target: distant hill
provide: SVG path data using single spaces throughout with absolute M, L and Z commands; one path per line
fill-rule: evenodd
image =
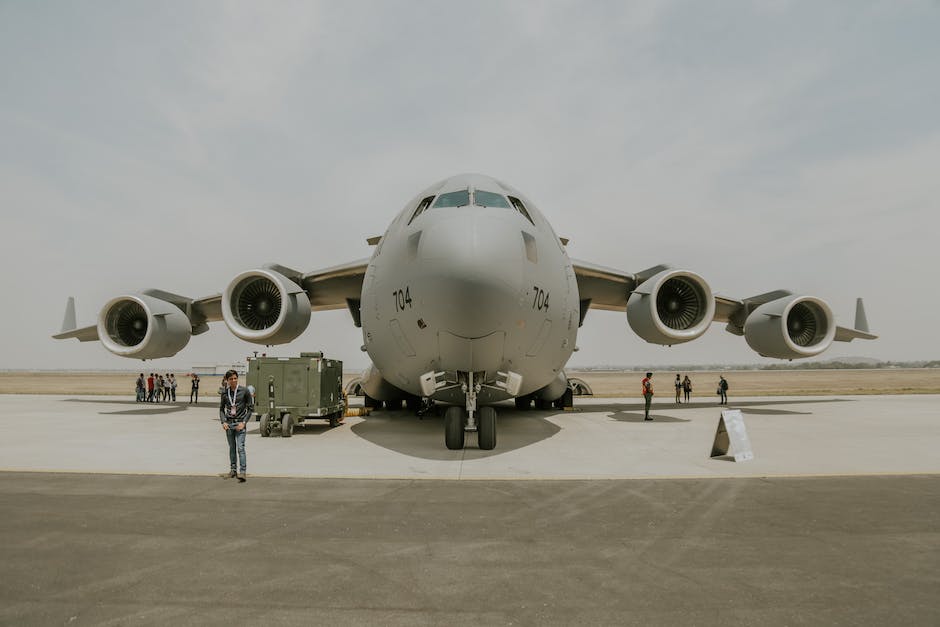
M 853 364 L 872 366 L 882 363 L 882 360 L 866 357 L 851 356 L 853 357 L 832 357 L 824 360 L 820 360 L 816 363 L 830 363 Z

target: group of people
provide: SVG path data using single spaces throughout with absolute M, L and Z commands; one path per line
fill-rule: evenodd
M 681 404 L 683 396 L 686 403 L 690 402 L 692 387 L 692 383 L 690 378 L 687 374 L 683 379 L 680 374 L 676 374 L 676 378 L 674 383 L 675 391 L 675 403 Z M 645 404 L 645 415 L 644 420 L 649 421 L 653 420 L 649 413 L 651 405 L 652 398 L 654 394 L 652 382 L 653 372 L 646 372 L 646 375 L 641 384 L 641 393 L 644 398 Z M 720 374 L 717 386 L 716 393 L 720 398 L 719 405 L 728 405 L 727 392 L 729 388 L 727 380 Z
M 175 401 L 177 384 L 175 377 L 172 373 L 163 374 L 155 373 L 149 373 L 149 377 L 145 378 L 142 372 L 136 380 L 136 398 L 137 402 L 154 402 Z
M 136 402 L 176 402 L 177 381 L 173 373 L 160 374 L 151 372 L 147 378 L 141 372 L 136 381 Z M 190 403 L 198 402 L 199 377 L 194 373 L 189 376 L 192 378 Z
M 685 402 L 689 403 L 692 389 L 692 382 L 687 374 L 685 378 L 680 380 L 680 374 L 676 374 L 675 384 L 675 401 L 678 405 L 682 402 L 681 397 L 684 395 Z

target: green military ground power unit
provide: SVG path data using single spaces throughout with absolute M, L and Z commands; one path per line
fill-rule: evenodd
M 321 352 L 301 353 L 300 357 L 283 358 L 275 357 L 249 357 L 247 381 L 255 390 L 255 406 L 256 416 L 260 421 L 260 432 L 263 438 L 277 432 L 284 437 L 290 437 L 296 425 L 302 425 L 306 419 L 318 419 L 327 420 L 332 428 L 341 424 L 346 410 L 346 399 L 343 392 L 342 361 L 324 358 Z

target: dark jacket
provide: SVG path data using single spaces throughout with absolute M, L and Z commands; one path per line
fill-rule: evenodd
M 254 410 L 254 401 L 251 394 L 246 387 L 238 386 L 234 394 L 235 400 L 235 416 L 230 415 L 230 411 L 232 396 L 230 388 L 226 385 L 221 393 L 220 410 L 220 423 L 230 422 L 228 423 L 239 422 L 246 423 L 251 417 Z

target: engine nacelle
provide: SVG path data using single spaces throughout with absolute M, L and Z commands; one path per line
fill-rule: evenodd
M 702 277 L 692 272 L 683 270 L 665 270 L 644 281 L 633 292 L 628 300 L 626 310 L 629 324 L 637 335 L 648 342 L 663 345 L 679 344 L 698 338 L 707 330 L 714 316 L 715 302 L 710 287 Z
M 221 303 L 223 318 L 230 331 L 241 339 L 258 344 L 272 345 L 290 342 L 302 334 L 308 325 L 311 313 L 310 302 L 304 290 L 292 280 L 273 270 L 262 269 L 243 272 L 234 278 L 224 290 Z
M 829 347 L 835 337 L 836 327 L 830 307 L 823 300 L 810 296 L 791 295 L 761 305 L 748 315 L 744 327 L 744 335 L 749 346 L 763 356 L 784 359 L 793 359 L 818 355 Z
M 191 336 L 192 326 L 186 314 L 172 303 L 143 294 L 114 297 L 99 312 L 97 323 L 98 336 L 103 345 L 111 352 L 122 357 L 145 359 L 153 359 L 173 356 L 186 346 Z

